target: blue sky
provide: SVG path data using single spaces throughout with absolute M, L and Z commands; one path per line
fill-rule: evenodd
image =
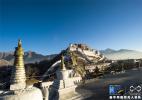
M 23 48 L 27 51 L 29 50 L 38 52 L 39 53 L 46 54 L 59 53 L 63 49 L 64 49 L 71 43 L 84 43 L 88 45 L 93 48 L 100 49 L 112 48 L 113 49 L 130 49 L 142 51 L 142 1 L 140 0 L 56 0 L 13 0 L 1 0 L 0 3 L 0 51 L 13 51 L 17 43 L 18 38 L 21 38 L 23 43 Z

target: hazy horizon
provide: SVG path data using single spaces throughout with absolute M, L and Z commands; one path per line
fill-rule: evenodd
M 142 53 L 142 51 L 138 50 L 133 50 L 135 49 L 131 50 L 133 49 L 124 49 L 126 48 L 116 49 L 108 48 L 104 49 L 100 49 L 89 47 L 92 49 L 99 50 L 100 51 L 104 50 L 102 51 L 109 49 L 117 51 L 122 50 L 130 50 L 140 52 Z M 61 52 L 63 49 L 61 50 L 57 51 L 59 52 L 46 54 L 36 51 L 32 50 L 24 50 L 24 52 L 34 52 L 38 54 L 47 55 L 57 54 Z M 11 50 L 3 51 L 0 51 L 1 52 L 7 52 L 5 53 L 10 52 L 14 52 L 15 49 Z M 64 49 L 66 49 L 65 47 Z

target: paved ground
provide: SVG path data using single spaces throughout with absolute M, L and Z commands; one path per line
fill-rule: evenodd
M 125 87 L 127 86 L 127 87 L 131 85 L 138 85 L 142 84 L 142 68 L 138 70 L 131 70 L 124 72 L 126 73 L 122 73 L 115 75 L 108 75 L 104 77 L 106 78 L 96 79 L 91 82 L 87 83 L 83 86 L 78 87 L 76 90 L 79 94 L 90 95 L 91 95 L 91 96 L 83 100 L 109 100 L 109 96 L 108 89 L 109 84 L 120 84 Z

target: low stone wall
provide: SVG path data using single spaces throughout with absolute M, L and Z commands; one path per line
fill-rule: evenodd
M 77 94 L 75 90 L 77 86 L 72 86 L 70 87 L 66 87 L 68 88 L 61 89 L 57 92 L 59 92 L 59 100 L 66 100 L 70 98 L 71 98 Z
M 41 85 L 43 87 L 47 87 L 50 88 L 48 87 L 54 83 L 52 82 L 42 82 Z
M 73 78 L 69 78 L 65 80 L 54 80 L 54 84 L 53 82 L 45 82 L 41 83 L 42 85 L 42 91 L 44 100 L 48 100 L 50 97 L 50 99 L 57 98 L 60 100 L 67 100 L 65 99 L 70 98 L 76 93 L 75 90 L 78 84 L 82 83 L 82 78 L 80 77 L 71 77 Z

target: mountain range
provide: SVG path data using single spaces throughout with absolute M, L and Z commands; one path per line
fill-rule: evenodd
M 24 53 L 24 59 L 25 63 L 32 63 L 39 62 L 43 60 L 47 60 L 51 59 L 57 55 L 55 54 L 49 55 L 45 55 L 39 54 L 35 52 L 31 51 L 28 51 Z M 14 61 L 14 52 L 0 52 L 0 66 L 5 65 L 12 65 Z
M 106 57 L 111 60 L 117 60 L 130 59 L 141 59 L 142 57 L 142 52 L 134 50 L 130 50 L 126 49 L 115 50 L 108 48 L 109 49 L 101 50 L 99 51 Z
M 130 59 L 138 59 L 142 58 L 142 52 L 134 50 L 123 49 L 117 50 L 112 49 L 108 48 L 109 49 L 101 50 L 100 49 L 100 53 L 102 53 L 107 59 L 114 60 Z M 29 52 L 25 52 L 24 57 L 25 64 L 26 63 L 32 63 L 39 62 L 43 60 L 48 60 L 53 58 L 58 54 L 46 55 L 39 54 L 33 51 L 27 51 Z M 14 52 L 0 52 L 0 66 L 7 65 L 12 65 L 14 61 Z

